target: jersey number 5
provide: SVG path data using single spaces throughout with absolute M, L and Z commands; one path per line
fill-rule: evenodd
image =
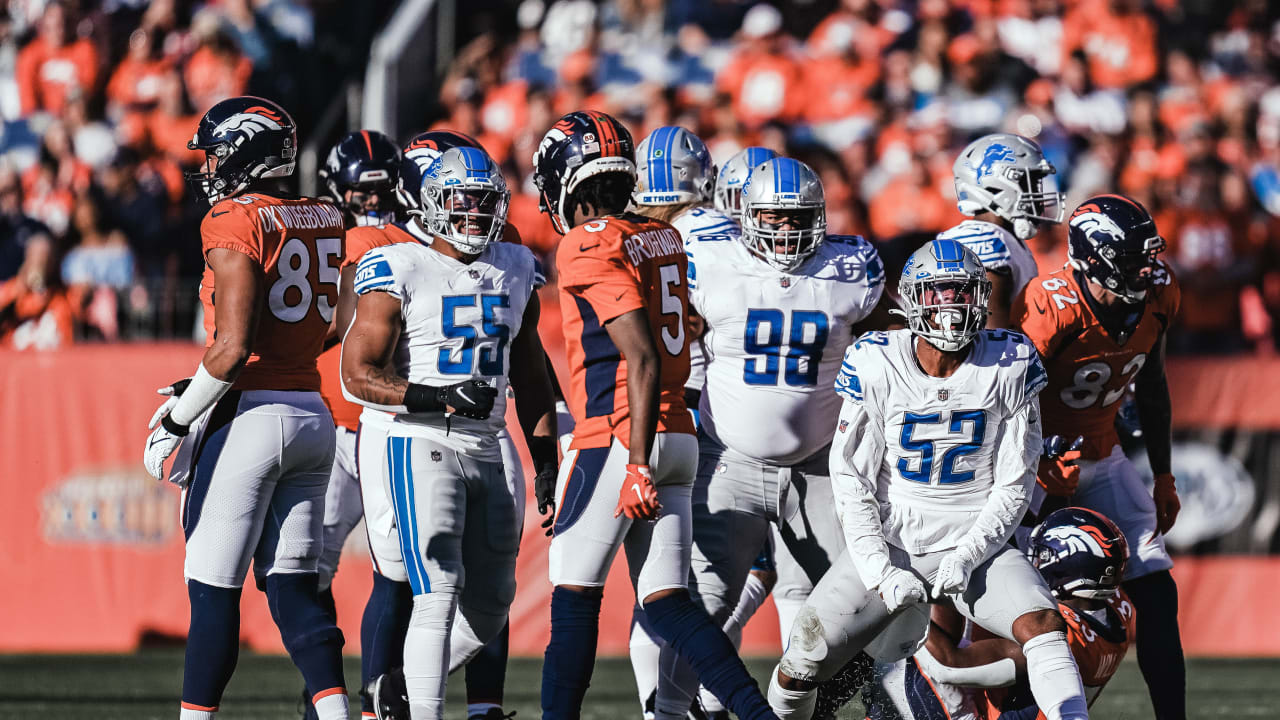
M 969 482 L 975 477 L 972 471 L 957 472 L 954 468 L 955 461 L 980 449 L 985 438 L 985 413 L 981 410 L 958 410 L 950 413 L 948 428 L 950 433 L 963 433 L 967 422 L 970 430 L 969 437 L 944 451 L 938 484 L 955 484 Z M 930 483 L 935 455 L 935 440 L 916 440 L 912 437 L 916 426 L 922 424 L 938 424 L 942 422 L 940 413 L 920 414 L 907 412 L 904 416 L 900 439 L 901 446 L 905 450 L 920 453 L 918 469 L 911 469 L 912 461 L 904 457 L 898 459 L 897 468 L 903 478 L 912 482 Z
M 664 324 L 659 333 L 662 344 L 668 353 L 673 356 L 678 356 L 685 350 L 685 330 L 686 316 L 681 298 L 672 293 L 672 288 L 680 286 L 682 281 L 679 265 L 670 264 L 659 266 L 661 284 L 660 311 L 664 318 L 671 316 L 674 321 L 670 325 Z
M 282 322 L 295 323 L 302 321 L 307 315 L 313 300 L 322 320 L 328 324 L 331 320 L 334 309 L 327 291 L 316 294 L 308 277 L 312 260 L 307 244 L 298 237 L 288 239 L 282 248 L 276 266 L 279 277 L 271 286 L 268 292 L 268 306 L 273 315 Z M 315 238 L 315 251 L 318 263 L 318 284 L 323 285 L 332 285 L 335 298 L 340 275 L 338 268 L 330 263 L 330 258 L 339 258 L 342 252 L 341 239 L 332 237 Z M 291 288 L 297 290 L 296 295 L 289 292 Z

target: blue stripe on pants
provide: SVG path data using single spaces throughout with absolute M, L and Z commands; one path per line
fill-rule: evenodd
M 411 463 L 411 438 L 388 437 L 387 458 L 394 511 L 401 548 L 409 581 L 415 595 L 430 593 L 430 584 L 418 541 L 419 537 L 414 499 Z

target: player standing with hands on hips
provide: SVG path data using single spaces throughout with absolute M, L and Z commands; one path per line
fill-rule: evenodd
M 625 546 L 637 597 L 654 631 L 691 662 L 703 684 L 740 717 L 751 720 L 774 717 L 727 636 L 691 598 L 687 590 L 692 536 L 690 500 L 698 450 L 692 419 L 684 401 L 684 384 L 689 372 L 687 262 L 680 235 L 665 222 L 625 212 L 636 182 L 635 151 L 630 133 L 616 119 L 599 112 L 573 112 L 561 118 L 543 137 L 533 161 L 542 209 L 563 237 L 557 255 L 564 327 L 571 370 L 570 405 L 576 422 L 573 442 L 563 461 L 558 482 L 558 505 L 548 563 L 552 582 L 551 633 L 543 666 L 542 703 L 544 720 L 578 719 L 594 665 L 603 586 L 619 546 Z
M 173 395 L 156 413 L 145 451 L 145 468 L 157 479 L 164 478 L 164 462 L 182 443 L 169 480 L 183 488 L 182 522 L 186 538 L 185 574 L 191 605 L 181 708 L 182 720 L 213 719 L 238 659 L 240 591 L 251 560 L 286 649 L 302 675 L 320 720 L 341 720 L 349 717 L 341 655 L 344 637 L 318 599 L 317 561 L 321 551 L 324 499 L 335 452 L 335 425 L 321 398 L 317 363 L 337 299 L 337 264 L 343 255 L 344 221 L 338 209 L 319 200 L 289 196 L 269 188 L 270 180 L 292 175 L 297 146 L 295 124 L 286 112 L 272 101 L 248 96 L 224 100 L 206 111 L 188 148 L 205 152 L 204 171 L 189 175 L 198 194 L 213 205 L 200 226 L 206 266 L 200 289 L 209 346 L 194 376 L 161 391 Z
M 363 405 L 396 413 L 386 439 L 386 474 L 406 570 L 414 595 L 412 615 L 404 647 L 404 675 L 412 720 L 433 720 L 443 717 L 445 684 L 449 668 L 461 665 L 503 629 L 515 589 L 515 567 L 523 512 L 505 478 L 499 437 L 503 429 L 508 379 L 518 395 L 517 413 L 536 468 L 556 464 L 555 406 L 537 326 L 540 308 L 535 291 L 536 262 L 528 248 L 498 241 L 505 225 L 509 192 L 499 169 L 482 149 L 460 146 L 441 153 L 423 173 L 422 220 L 432 239 L 373 248 L 364 253 L 355 274 L 356 315 L 343 343 L 342 374 L 344 393 Z

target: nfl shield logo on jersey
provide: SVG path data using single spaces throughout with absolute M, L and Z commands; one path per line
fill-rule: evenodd
M 442 461 L 442 455 L 440 451 L 433 450 L 430 454 L 431 460 L 434 462 L 438 462 Z
M 949 390 L 945 389 L 939 389 L 937 392 L 937 396 L 939 401 L 944 401 L 948 400 L 949 396 Z
M 479 279 L 480 275 L 479 271 L 473 269 L 468 270 L 468 274 L 471 279 Z
M 843 433 L 847 431 L 849 424 L 848 420 L 840 420 L 838 428 L 839 432 Z
M 781 287 L 785 288 L 789 288 L 791 284 L 791 278 L 787 277 L 780 278 L 780 283 Z

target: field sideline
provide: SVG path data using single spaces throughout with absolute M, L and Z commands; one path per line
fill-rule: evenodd
M 181 684 L 183 657 L 180 650 L 159 650 L 130 655 L 0 655 L 0 718 L 80 719 L 175 719 Z M 1280 718 L 1280 659 L 1268 660 L 1194 660 L 1188 667 L 1188 700 L 1191 718 Z M 219 716 L 228 720 L 284 720 L 295 717 L 301 683 L 287 657 L 243 652 Z M 629 663 L 624 659 L 604 659 L 597 665 L 583 720 L 640 720 Z M 1092 716 L 1103 720 L 1140 720 L 1151 715 L 1137 664 L 1130 659 L 1094 706 Z M 507 683 L 507 710 L 518 710 L 517 720 L 538 720 L 539 661 L 535 659 L 512 660 Z M 450 720 L 464 720 L 463 682 L 455 675 L 450 681 Z M 772 664 L 768 659 L 749 662 L 756 678 L 765 678 Z M 348 679 L 358 677 L 358 661 L 349 657 L 346 668 Z M 861 718 L 860 707 L 846 710 L 842 718 Z

